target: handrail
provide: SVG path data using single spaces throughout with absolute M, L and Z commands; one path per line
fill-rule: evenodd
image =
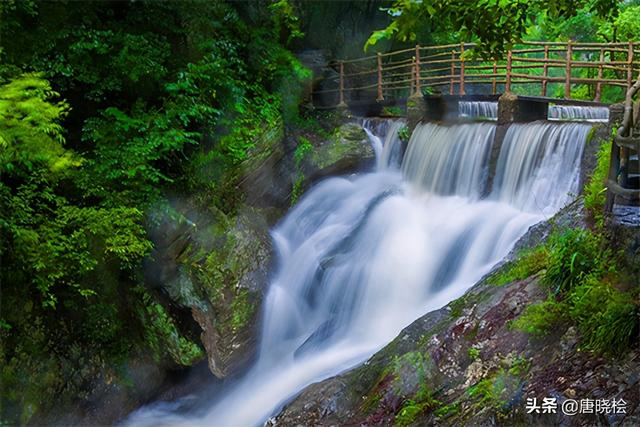
M 635 83 L 629 87 L 626 93 L 623 119 L 621 124 L 617 131 L 612 144 L 609 171 L 607 181 L 607 198 L 605 208 L 606 212 L 612 212 L 616 196 L 636 203 L 640 202 L 640 189 L 636 188 L 631 188 L 627 186 L 629 175 L 630 152 L 635 152 L 636 155 L 640 154 L 640 137 L 634 137 L 633 130 L 639 123 L 634 123 L 633 112 L 633 98 L 640 90 L 640 74 Z
M 364 57 L 332 61 L 324 70 L 332 78 L 326 79 L 323 87 L 312 92 L 316 95 L 338 93 L 337 101 L 344 105 L 356 96 L 362 97 L 367 95 L 361 90 L 374 89 L 370 96 L 378 101 L 418 94 L 424 89 L 441 89 L 447 85 L 450 93 L 464 94 L 469 85 L 491 85 L 486 90 L 495 95 L 499 91 L 519 91 L 518 85 L 540 84 L 540 96 L 547 96 L 550 84 L 563 89 L 564 99 L 571 99 L 573 84 L 587 85 L 591 98 L 599 102 L 605 90 L 621 90 L 615 88 L 632 88 L 633 77 L 640 69 L 640 43 L 629 42 L 603 43 L 526 41 L 518 43 L 501 58 L 487 60 L 475 58 L 468 53 L 477 47 L 477 43 L 463 43 L 406 48 Z M 526 94 L 531 95 L 531 87 Z

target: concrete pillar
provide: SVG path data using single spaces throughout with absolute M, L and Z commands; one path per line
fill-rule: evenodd
M 624 117 L 624 111 L 625 105 L 622 103 L 616 103 L 618 104 L 613 104 L 609 106 L 609 127 L 617 129 L 618 125 L 619 127 Z
M 498 99 L 498 124 L 517 122 L 529 122 L 537 120 L 546 120 L 548 113 L 548 102 L 544 100 L 540 99 L 521 97 L 511 92 L 506 92 Z
M 407 100 L 407 123 L 410 135 L 413 131 L 419 122 L 425 118 L 429 118 L 428 111 L 429 109 L 425 100 L 424 96 L 420 94 L 412 94 Z
M 353 116 L 352 115 L 348 106 L 345 102 L 341 102 L 336 106 L 336 110 L 339 116 L 345 118 L 350 118 Z

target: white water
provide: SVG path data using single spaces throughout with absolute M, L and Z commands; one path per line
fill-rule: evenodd
M 606 122 L 609 118 L 609 107 L 584 106 L 549 105 L 548 118 L 552 120 L 581 120 L 599 122 Z
M 493 119 L 497 119 L 498 111 L 498 102 L 471 101 L 458 101 L 458 112 L 460 117 L 479 117 Z
M 488 173 L 488 163 L 495 132 L 495 125 L 490 123 L 471 123 L 452 126 L 444 126 L 433 124 L 419 125 L 412 135 L 402 167 L 405 176 L 411 182 L 429 193 L 444 195 L 459 195 L 474 199 L 479 198 L 486 184 Z
M 402 143 L 399 137 L 399 132 L 407 123 L 402 119 L 363 119 L 361 123 L 370 140 L 376 156 L 376 164 L 377 170 L 399 167 L 402 160 Z
M 530 125 L 514 125 L 509 141 L 501 152 L 496 183 L 491 197 L 481 200 L 494 127 L 490 124 L 473 124 L 444 127 L 430 124 L 418 126 L 411 138 L 401 171 L 382 165 L 378 171 L 350 178 L 330 178 L 312 188 L 272 233 L 279 263 L 264 303 L 262 338 L 257 363 L 240 382 L 229 387 L 211 407 L 186 415 L 175 411 L 176 404 L 160 403 L 137 411 L 127 422 L 133 426 L 181 425 L 190 426 L 250 427 L 261 425 L 305 386 L 337 374 L 364 361 L 387 343 L 416 318 L 460 296 L 509 252 L 515 242 L 532 225 L 554 212 L 575 188 L 579 159 L 586 134 L 578 124 L 546 124 L 536 125 L 550 136 L 541 139 Z M 542 195 L 534 204 L 528 200 L 531 194 Z M 546 157 L 558 154 L 561 161 L 546 161 Z M 548 181 L 548 176 L 561 177 L 559 183 Z

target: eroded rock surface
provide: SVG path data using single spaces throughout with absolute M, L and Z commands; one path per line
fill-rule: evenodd
M 525 308 L 548 297 L 546 288 L 540 285 L 540 274 L 499 287 L 486 279 L 477 284 L 461 298 L 436 311 L 427 314 L 410 325 L 392 342 L 363 365 L 343 374 L 308 387 L 279 414 L 272 423 L 277 426 L 436 425 L 546 425 L 570 426 L 597 425 L 636 426 L 640 421 L 640 352 L 637 347 L 619 358 L 604 358 L 580 350 L 576 329 L 561 323 L 545 337 L 536 337 L 511 327 L 511 322 L 522 314 Z M 579 414 L 572 416 L 562 414 L 561 405 L 569 399 L 622 399 L 626 404 L 626 414 Z M 562 211 L 553 221 L 533 228 L 520 242 L 516 251 L 541 242 L 553 227 L 564 225 L 583 225 L 582 207 L 577 203 Z M 555 398 L 558 406 L 555 414 L 526 413 L 527 398 L 537 398 L 540 403 L 544 397 Z

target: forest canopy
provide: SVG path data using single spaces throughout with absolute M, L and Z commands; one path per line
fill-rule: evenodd
M 447 34 L 455 33 L 459 41 L 474 41 L 479 44 L 474 53 L 486 58 L 498 58 L 514 44 L 528 37 L 532 28 L 542 24 L 545 29 L 545 35 L 557 38 L 569 36 L 571 30 L 584 30 L 595 25 L 599 30 L 588 34 L 600 37 L 605 41 L 614 41 L 618 38 L 626 40 L 637 40 L 639 36 L 637 20 L 633 18 L 638 16 L 638 5 L 634 2 L 626 2 L 615 0 L 569 0 L 547 1 L 513 0 L 482 0 L 473 2 L 453 0 L 422 1 L 416 0 L 397 0 L 386 10 L 393 21 L 385 28 L 374 32 L 365 45 L 365 50 L 382 40 L 392 38 L 402 41 L 419 41 L 425 31 Z

